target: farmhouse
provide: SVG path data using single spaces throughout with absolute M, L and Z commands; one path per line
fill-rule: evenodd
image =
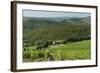
M 60 44 L 64 41 L 63 40 L 59 40 L 57 41 L 53 41 L 52 43 L 53 45 Z

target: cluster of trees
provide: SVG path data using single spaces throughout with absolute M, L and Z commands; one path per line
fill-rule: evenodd
M 47 41 L 38 41 L 34 43 L 36 44 L 34 45 L 37 45 L 36 49 L 38 50 L 45 49 L 49 46 L 49 42 Z
M 23 47 L 27 47 L 35 45 L 37 50 L 45 49 L 52 45 L 64 44 L 68 43 L 69 42 L 74 42 L 86 40 L 90 40 L 91 38 L 89 34 L 88 36 L 84 36 L 70 37 L 66 38 L 62 40 L 58 43 L 57 44 L 56 41 L 52 40 L 47 40 L 49 41 L 43 40 L 39 40 L 35 42 L 34 43 L 34 44 L 30 42 L 26 42 L 26 44 L 28 44 Z M 54 42 L 56 43 L 55 44 L 52 43 Z
M 74 37 L 70 37 L 66 39 L 65 39 L 63 43 L 72 42 L 74 42 L 86 40 L 90 40 L 91 38 L 91 36 L 89 35 L 87 36 L 80 36 Z

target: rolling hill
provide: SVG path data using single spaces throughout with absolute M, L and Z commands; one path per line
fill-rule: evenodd
M 59 17 L 55 18 L 44 18 L 28 17 L 23 17 L 23 35 L 25 36 L 23 36 L 25 40 L 29 40 L 34 42 L 38 40 L 62 40 L 66 39 L 70 37 L 90 37 L 90 32 L 91 34 L 90 29 L 90 17 L 80 18 L 76 17 L 78 18 L 69 18 L 65 17 L 61 18 L 62 17 L 58 18 Z

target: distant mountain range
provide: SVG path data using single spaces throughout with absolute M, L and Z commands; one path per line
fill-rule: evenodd
M 90 23 L 91 21 L 91 17 L 89 16 L 87 17 L 72 17 L 74 18 L 70 17 L 53 17 L 45 18 L 41 18 L 37 17 L 39 18 L 35 17 L 23 17 L 23 29 L 26 31 L 30 31 L 28 30 L 39 28 L 51 26 L 58 25 L 64 25 L 75 24 L 73 25 L 77 24 L 81 25 L 82 24 L 87 24 L 87 25 L 92 23 Z

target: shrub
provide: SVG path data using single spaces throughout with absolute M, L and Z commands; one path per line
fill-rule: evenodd
M 38 41 L 36 42 L 37 48 L 35 48 L 39 50 L 47 48 L 49 45 L 48 41 Z
M 31 56 L 29 52 L 25 52 L 23 56 L 25 58 L 31 58 Z
M 46 56 L 42 53 L 38 53 L 38 57 L 41 58 Z
M 39 51 L 35 50 L 31 52 L 31 58 L 32 60 L 36 60 L 38 57 L 38 52 Z

